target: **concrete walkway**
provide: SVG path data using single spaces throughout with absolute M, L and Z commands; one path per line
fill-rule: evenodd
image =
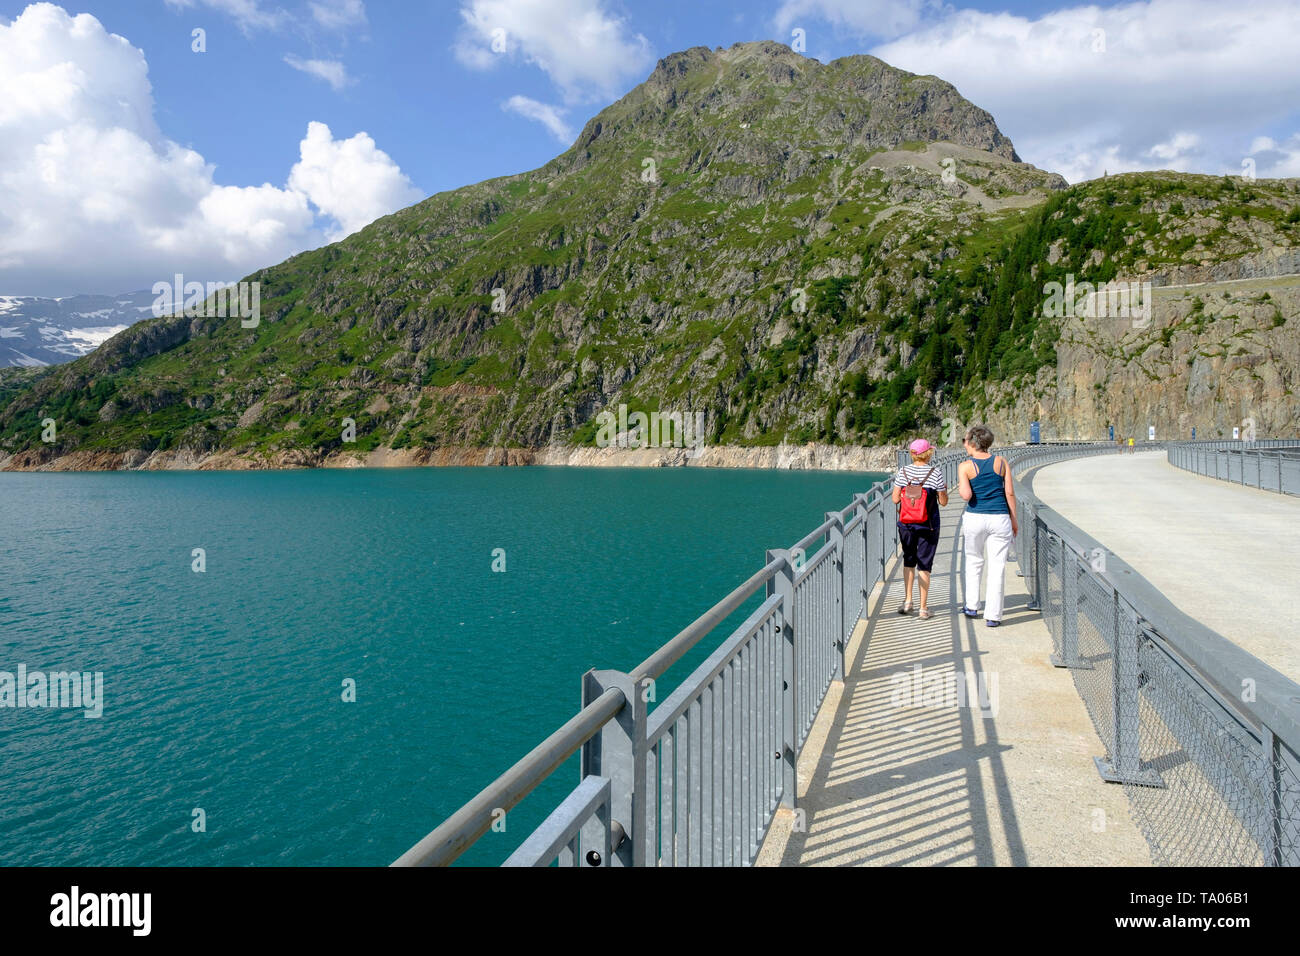
M 1123 788 L 1102 782 L 1091 758 L 1104 752 L 1068 672 L 1050 667 L 1051 640 L 1039 614 L 1026 609 L 1027 595 L 1013 563 L 1007 569 L 1007 604 L 1001 628 L 992 629 L 960 612 L 960 500 L 943 512 L 943 536 L 933 575 L 929 621 L 896 614 L 902 598 L 901 563 L 896 560 L 886 581 L 877 588 L 848 648 L 849 672 L 842 688 L 833 684 L 799 760 L 800 815 L 780 810 L 756 863 L 764 865 L 1150 865 L 1149 849 L 1132 821 Z M 957 674 L 975 691 L 964 701 L 954 695 Z
M 1276 494 L 1193 474 L 1169 465 L 1164 451 L 1084 458 L 1041 467 L 1034 478 L 1033 490 L 1040 499 L 1130 565 L 1180 609 L 1295 681 L 1300 679 L 1300 612 L 1295 601 L 1300 570 L 1300 498 Z

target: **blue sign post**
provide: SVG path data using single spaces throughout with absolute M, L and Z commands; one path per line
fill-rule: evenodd
M 1035 421 L 1030 424 L 1030 444 L 1039 444 L 1041 431 L 1039 422 Z

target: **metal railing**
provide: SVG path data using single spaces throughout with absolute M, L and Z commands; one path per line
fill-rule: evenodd
M 768 551 L 766 566 L 631 671 L 593 670 L 584 675 L 581 711 L 396 861 L 395 865 L 448 865 L 569 757 L 581 751 L 580 783 L 506 861 L 507 865 L 752 865 L 778 808 L 796 806 L 796 761 L 828 688 L 845 674 L 845 646 L 898 543 L 888 480 L 856 498 L 788 549 Z M 1300 686 L 1174 608 L 1127 565 L 1037 499 L 1032 490 L 1032 468 L 1071 457 L 1120 452 L 1110 442 L 1000 449 L 1016 473 L 1020 531 L 1016 550 L 1033 609 L 1041 610 L 1053 642 L 1053 663 L 1070 671 L 1106 751 L 1096 761 L 1103 778 L 1123 785 L 1157 862 L 1298 865 L 1300 849 Z M 747 602 L 761 596 L 764 600 L 655 708 L 657 679 Z M 934 459 L 954 489 L 962 454 L 946 452 Z
M 1167 455 L 1170 464 L 1197 474 L 1279 493 L 1300 496 L 1300 440 L 1264 440 L 1260 441 L 1219 441 L 1169 443 Z
M 832 681 L 844 679 L 845 647 L 898 542 L 890 480 L 871 487 L 788 549 L 768 551 L 765 566 L 631 671 L 593 670 L 584 675 L 581 711 L 393 863 L 397 866 L 449 864 L 574 753 L 581 753 L 580 783 L 505 862 L 511 866 L 752 865 L 777 809 L 796 805 L 796 761 Z M 757 596 L 764 599 L 658 706 L 656 680 L 735 612 Z
M 1008 453 L 1019 482 L 1020 561 L 1033 608 L 1040 609 L 1053 641 L 1052 664 L 1069 669 L 1107 753 L 1095 759 L 1103 779 L 1124 785 L 1136 819 L 1157 863 L 1167 865 L 1300 865 L 1300 686 L 1176 608 L 1127 564 L 1037 499 L 1023 472 L 1061 457 L 1049 451 Z

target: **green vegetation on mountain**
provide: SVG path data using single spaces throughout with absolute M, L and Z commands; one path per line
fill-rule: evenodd
M 24 377 L 0 376 L 0 451 L 43 460 L 72 451 L 228 450 L 253 457 L 391 448 L 592 443 L 597 412 L 624 402 L 631 410 L 705 412 L 712 443 L 767 444 L 787 440 L 879 444 L 983 407 L 992 386 L 1028 382 L 1056 360 L 1060 323 L 1042 317 L 1045 283 L 1135 278 L 1292 247 L 1300 233 L 1296 183 L 1157 173 L 1127 174 L 1068 188 L 1061 178 L 1022 163 L 990 117 L 936 77 L 914 76 L 865 55 L 820 64 L 770 42 L 713 51 L 700 47 L 664 58 L 647 81 L 589 121 L 573 147 L 540 169 L 436 195 L 330 246 L 300 255 L 247 277 L 261 284 L 261 323 L 246 330 L 237 318 L 171 316 L 139 323 L 80 360 Z M 41 443 L 41 422 L 58 422 L 58 442 Z M 342 420 L 355 420 L 357 441 L 343 444 Z

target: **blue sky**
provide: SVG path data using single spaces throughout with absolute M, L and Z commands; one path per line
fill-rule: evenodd
M 567 147 L 539 125 L 505 112 L 500 105 L 517 94 L 549 103 L 563 100 L 544 71 L 520 58 L 504 58 L 499 68 L 474 71 L 456 59 L 453 50 L 463 26 L 462 4 L 449 0 L 366 0 L 364 22 L 333 31 L 316 22 L 307 3 L 260 3 L 262 9 L 284 9 L 293 15 L 284 27 L 252 26 L 242 31 L 239 20 L 215 4 L 183 7 L 160 0 L 85 0 L 61 5 L 71 14 L 87 13 L 143 51 L 148 63 L 158 124 L 169 138 L 192 148 L 219 167 L 218 181 L 232 185 L 281 181 L 295 160 L 308 121 L 322 121 L 340 136 L 366 130 L 426 195 L 541 165 Z M 615 96 L 593 96 L 569 110 L 573 129 L 643 80 L 659 56 L 692 46 L 727 46 L 743 40 L 776 39 L 790 43 L 789 33 L 778 37 L 771 15 L 779 5 L 667 1 L 599 5 L 627 21 L 630 32 L 645 35 L 652 58 L 645 69 L 620 78 Z M 814 28 L 807 52 L 824 59 L 866 52 L 867 44 L 843 31 Z M 340 90 L 283 62 L 285 56 L 342 62 L 351 83 Z M 30 4 L 2 0 L 0 16 L 12 20 Z M 191 30 L 206 30 L 207 54 L 193 53 Z M 977 7 L 1031 11 L 1036 5 L 1022 2 Z M 238 125 L 235 136 L 224 117 Z
M 61 294 L 141 288 L 181 270 L 199 279 L 229 279 L 352 232 L 374 218 L 436 192 L 540 165 L 565 148 L 587 118 L 643 80 L 660 56 L 692 45 L 725 46 L 744 40 L 805 38 L 807 55 L 822 59 L 871 52 L 904 69 L 940 75 L 993 115 L 1025 160 L 1078 181 L 1110 171 L 1151 168 L 1240 173 L 1248 160 L 1259 175 L 1300 175 L 1300 73 L 1293 64 L 1300 37 L 1293 0 L 1260 0 L 1236 7 L 1213 0 L 1166 0 L 1085 6 L 1024 2 L 942 4 L 924 0 L 761 0 L 745 3 L 623 0 L 93 0 L 57 5 L 0 2 L 0 293 Z M 203 29 L 205 52 L 194 52 L 194 29 Z

